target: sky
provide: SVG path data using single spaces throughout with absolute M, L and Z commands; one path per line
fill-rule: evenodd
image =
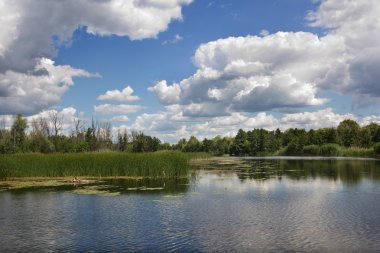
M 354 119 L 362 125 L 380 121 L 380 70 L 380 2 L 376 0 L 135 0 L 17 0 L 1 0 L 0 5 L 0 100 L 0 122 L 8 128 L 12 123 L 13 115 L 21 113 L 30 121 L 39 117 L 48 118 L 51 112 L 58 112 L 64 123 L 63 133 L 69 134 L 73 127 L 73 119 L 78 118 L 89 125 L 93 118 L 100 122 L 112 122 L 114 136 L 123 129 L 140 131 L 172 143 L 192 135 L 201 139 L 217 136 L 232 136 L 241 128 L 245 130 L 256 128 L 275 129 L 336 127 L 343 119 Z

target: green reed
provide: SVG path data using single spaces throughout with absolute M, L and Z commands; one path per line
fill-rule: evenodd
M 69 177 L 74 176 L 101 177 L 153 177 L 157 178 L 162 177 L 172 178 L 186 176 L 188 173 L 190 159 L 207 156 L 206 154 L 196 153 L 166 152 L 144 153 L 124 153 L 109 152 L 105 153 L 77 153 L 63 154 L 59 153 L 51 154 L 41 154 L 37 153 L 27 154 L 5 155 L 0 155 L 0 178 L 21 177 Z

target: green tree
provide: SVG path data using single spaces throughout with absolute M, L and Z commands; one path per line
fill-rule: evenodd
M 359 144 L 359 137 L 360 127 L 359 125 L 356 121 L 348 119 L 341 122 L 338 127 L 337 130 L 339 138 L 341 144 L 346 147 L 355 146 Z
M 185 148 L 187 144 L 187 140 L 184 138 L 182 138 L 182 140 L 181 138 L 175 146 L 175 149 L 180 151 L 184 151 Z
M 371 143 L 375 143 L 380 142 L 380 128 L 378 124 L 373 122 L 364 127 L 366 130 L 367 128 L 370 133 L 371 137 Z
M 201 144 L 195 136 L 191 136 L 186 145 L 184 150 L 187 152 L 196 152 L 201 151 Z
M 234 139 L 232 146 L 230 150 L 230 153 L 234 155 L 245 155 L 249 154 L 250 148 L 250 143 L 247 138 L 247 134 L 244 130 L 240 129 L 239 130 L 237 134 Z
M 369 148 L 371 145 L 371 133 L 370 129 L 364 127 L 359 130 L 359 143 L 360 147 Z
M 22 150 L 24 148 L 23 145 L 25 141 L 26 136 L 25 131 L 28 126 L 27 123 L 26 119 L 23 118 L 21 114 L 18 114 L 11 128 L 11 133 L 13 140 L 14 146 Z
M 87 143 L 87 147 L 90 149 L 88 150 L 95 151 L 96 147 L 96 138 L 93 132 L 94 132 L 93 128 L 88 127 L 85 136 L 85 142 Z

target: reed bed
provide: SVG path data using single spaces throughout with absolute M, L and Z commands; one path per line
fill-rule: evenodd
M 76 176 L 89 177 L 146 177 L 161 178 L 159 177 L 171 178 L 187 176 L 190 165 L 189 164 L 190 159 L 208 156 L 206 154 L 196 153 L 166 152 L 144 153 L 115 153 L 108 152 L 106 153 L 77 153 L 63 154 L 59 153 L 51 154 L 42 154 L 36 153 L 30 154 L 0 155 L 0 178 L 4 179 L 8 178 L 23 177 L 72 177 Z

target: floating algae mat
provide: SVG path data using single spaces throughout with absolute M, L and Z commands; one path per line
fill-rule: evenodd
M 71 178 L 14 178 L 4 181 L 0 181 L 0 192 L 5 192 L 5 191 L 21 193 L 31 191 L 41 191 L 64 192 L 76 194 L 81 194 L 105 196 L 115 196 L 123 194 L 171 194 L 179 192 L 183 193 L 187 191 L 189 187 L 189 181 L 187 178 L 171 179 L 136 178 L 83 178 L 74 178 L 76 179 Z
M 30 179 L 28 180 L 24 179 L 22 180 L 18 179 L 16 180 L 0 181 L 0 191 L 15 190 L 40 189 L 44 189 L 48 188 L 52 189 L 62 187 L 68 186 L 72 186 L 74 184 L 73 183 L 67 180 L 59 180 L 51 179 L 47 180 L 37 179 Z
M 102 196 L 116 196 L 120 195 L 120 192 L 110 191 L 110 188 L 114 188 L 111 186 L 97 185 L 94 185 L 90 186 L 84 186 L 84 187 L 73 190 L 74 193 L 81 194 L 95 195 Z

